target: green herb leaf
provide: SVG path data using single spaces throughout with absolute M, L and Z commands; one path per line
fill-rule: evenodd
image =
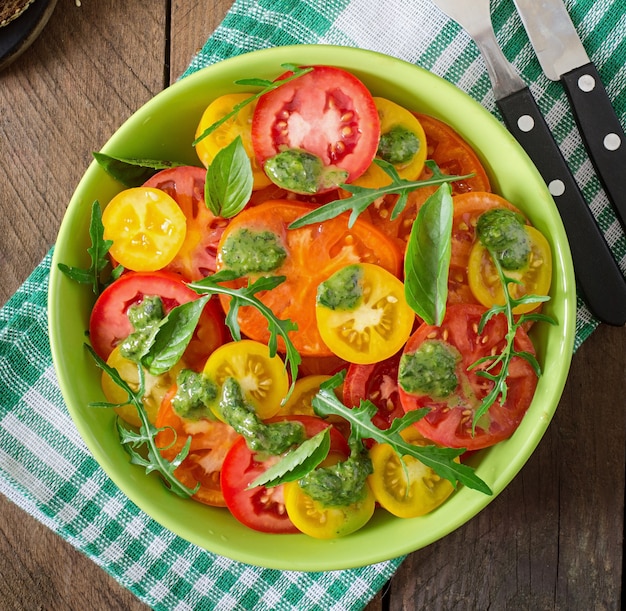
M 487 494 L 492 494 L 491 490 L 483 480 L 479 478 L 469 466 L 457 463 L 453 460 L 465 451 L 463 449 L 443 448 L 435 446 L 419 446 L 408 443 L 399 434 L 401 430 L 424 415 L 424 412 L 413 415 L 409 414 L 395 422 L 389 430 L 381 430 L 373 424 L 372 418 L 377 412 L 376 406 L 369 401 L 362 401 L 359 407 L 349 408 L 342 404 L 332 390 L 343 381 L 345 372 L 340 372 L 322 384 L 318 393 L 312 400 L 312 404 L 317 414 L 323 417 L 339 415 L 351 424 L 351 431 L 349 443 L 352 445 L 361 439 L 370 439 L 390 445 L 399 456 L 412 456 L 431 468 L 440 476 L 448 480 L 455 486 L 459 482 L 471 488 Z
M 285 454 L 283 458 L 257 477 L 248 487 L 248 489 L 263 485 L 267 487 L 272 487 L 289 482 L 296 481 L 317 467 L 326 457 L 330 449 L 330 428 L 328 427 L 311 438 L 305 441 L 293 450 Z
M 128 188 L 140 186 L 144 183 L 159 170 L 186 165 L 178 162 L 148 159 L 128 158 L 118 157 L 98 152 L 92 152 L 93 156 L 100 166 L 109 174 Z
M 257 309 L 267 320 L 270 337 L 268 344 L 270 356 L 274 356 L 277 352 L 278 342 L 278 337 L 282 337 L 285 345 L 285 365 L 289 367 L 292 383 L 288 394 L 285 400 L 289 397 L 293 389 L 301 360 L 300 354 L 289 337 L 289 333 L 298 329 L 297 325 L 289 319 L 284 320 L 277 317 L 272 310 L 256 297 L 256 293 L 273 289 L 285 280 L 285 276 L 262 276 L 247 286 L 236 289 L 224 286 L 220 283 L 233 280 L 240 277 L 230 270 L 223 270 L 205 278 L 188 284 L 191 289 L 201 294 L 220 294 L 230 296 L 229 310 L 225 321 L 235 341 L 241 339 L 241 333 L 237 318 L 239 307 L 244 306 L 251 306 Z
M 208 207 L 215 216 L 226 218 L 231 218 L 240 212 L 249 200 L 252 193 L 253 181 L 252 167 L 242 142 L 241 136 L 237 136 L 230 144 L 220 150 L 207 170 L 205 188 L 205 200 Z
M 439 185 L 469 178 L 472 174 L 460 176 L 450 176 L 442 173 L 434 162 L 428 160 L 426 164 L 433 173 L 432 177 L 423 180 L 409 181 L 401 179 L 393 165 L 380 159 L 373 160 L 392 178 L 391 184 L 378 188 L 370 188 L 347 184 L 342 184 L 341 188 L 353 194 L 349 198 L 335 200 L 321 206 L 297 219 L 289 225 L 289 229 L 294 229 L 334 218 L 347 211 L 352 210 L 347 226 L 352 227 L 361 213 L 371 204 L 378 199 L 387 195 L 398 194 L 400 196 L 393 209 L 390 217 L 393 221 L 403 210 L 407 201 L 408 193 L 421 187 Z
M 291 71 L 293 75 L 277 81 L 272 81 L 258 78 L 242 79 L 235 81 L 235 84 L 246 86 L 262 87 L 261 91 L 252 95 L 234 106 L 232 110 L 210 126 L 191 143 L 195 146 L 201 141 L 212 133 L 222 125 L 236 115 L 241 109 L 257 100 L 263 95 L 313 70 L 313 67 L 301 68 L 292 64 L 283 64 L 282 66 Z
M 451 239 L 453 212 L 451 189 L 449 184 L 444 184 L 423 204 L 413 225 L 406 251 L 404 268 L 405 278 L 405 296 L 410 307 L 429 325 L 440 325 L 445 315 L 448 290 L 448 277 L 451 254 Z
M 102 211 L 99 203 L 96 199 L 92 205 L 89 233 L 91 241 L 91 245 L 87 250 L 91 259 L 91 265 L 89 269 L 85 269 L 71 266 L 61 263 L 58 266 L 60 271 L 73 280 L 80 283 L 91 284 L 94 294 L 99 295 L 101 288 L 101 274 L 109 263 L 107 254 L 113 242 L 110 240 L 104 240 L 104 227 L 102 223 Z
M 156 443 L 156 435 L 166 428 L 157 428 L 150 422 L 142 400 L 145 390 L 145 375 L 142 367 L 138 364 L 139 388 L 135 392 L 130 386 L 119 374 L 117 370 L 109 366 L 89 345 L 84 344 L 95 361 L 97 366 L 107 373 L 116 384 L 128 394 L 128 402 L 134 406 L 142 424 L 138 431 L 125 427 L 119 417 L 116 422 L 116 426 L 122 445 L 129 454 L 131 463 L 144 467 L 147 474 L 156 471 L 161 476 L 161 480 L 167 489 L 179 496 L 187 498 L 193 495 L 199 489 L 200 483 L 193 489 L 189 488 L 180 482 L 173 473 L 176 469 L 187 456 L 190 448 L 191 437 L 187 438 L 187 442 L 172 462 L 162 456 Z M 146 454 L 141 454 L 136 450 L 145 446 Z M 98 407 L 104 407 L 106 403 L 91 404 Z M 109 404 L 110 407 L 116 407 L 116 404 Z

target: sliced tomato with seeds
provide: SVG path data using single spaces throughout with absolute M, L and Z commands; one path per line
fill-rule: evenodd
M 325 167 L 335 167 L 348 173 L 347 183 L 353 180 L 365 171 L 376 154 L 380 133 L 380 122 L 374 101 L 370 92 L 357 77 L 339 68 L 328 66 L 314 66 L 311 71 L 259 97 L 252 121 L 252 143 L 257 158 L 264 165 L 268 159 L 285 150 L 299 150 L 314 154 L 321 159 Z M 282 80 L 293 73 L 288 72 L 277 79 Z
M 510 437 L 518 427 L 532 400 L 537 383 L 536 373 L 528 361 L 518 356 L 512 358 L 507 379 L 508 391 L 504 403 L 499 397 L 471 431 L 474 415 L 493 386 L 493 382 L 479 375 L 476 369 L 467 369 L 480 358 L 499 354 L 505 345 L 508 326 L 504 315 L 493 316 L 487 323 L 482 333 L 478 334 L 479 322 L 486 309 L 480 305 L 460 304 L 449 306 L 441 327 L 422 324 L 408 341 L 404 351 L 405 356 L 413 354 L 426 342 L 441 342 L 459 356 L 455 369 L 457 385 L 453 393 L 442 398 L 418 392 L 410 392 L 402 386 L 402 362 L 400 367 L 399 390 L 402 405 L 405 412 L 426 407 L 430 412 L 414 425 L 423 436 L 442 446 L 477 450 L 493 445 Z M 536 354 L 533 345 L 524 328 L 518 328 L 514 341 L 515 351 Z M 498 369 L 494 368 L 490 373 L 496 374 Z
M 199 280 L 215 272 L 215 260 L 217 244 L 224 229 L 228 223 L 228 219 L 215 216 L 206 205 L 204 195 L 206 171 L 203 167 L 183 166 L 163 170 L 151 177 L 144 185 L 162 190 L 176 201 L 186 218 L 187 229 L 184 241 L 178 252 L 165 269 L 178 273 L 187 281 Z

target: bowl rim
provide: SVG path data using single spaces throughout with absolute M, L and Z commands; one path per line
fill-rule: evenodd
M 549 237 L 559 246 L 554 255 L 563 291 L 560 315 L 562 319 L 560 343 L 555 349 L 560 361 L 557 373 L 543 393 L 550 406 L 532 423 L 523 421 L 516 443 L 516 459 L 494 472 L 486 467 L 477 471 L 490 485 L 494 493 L 491 498 L 463 488 L 458 494 L 464 495 L 465 512 L 421 537 L 401 537 L 396 530 L 387 545 L 368 546 L 368 529 L 363 529 L 341 540 L 307 542 L 303 547 L 310 549 L 309 558 L 268 555 L 268 544 L 274 547 L 276 535 L 264 535 L 250 531 L 258 551 L 233 549 L 231 538 L 199 536 L 194 525 L 176 523 L 136 486 L 136 478 L 121 472 L 85 422 L 73 400 L 74 395 L 63 352 L 63 335 L 58 323 L 63 316 L 62 276 L 57 267 L 68 248 L 68 239 L 74 230 L 71 220 L 81 202 L 80 194 L 100 171 L 96 162 L 92 162 L 76 187 L 62 222 L 52 260 L 48 301 L 49 331 L 52 356 L 62 394 L 71 416 L 82 438 L 96 461 L 121 491 L 135 504 L 163 527 L 210 552 L 246 563 L 272 569 L 310 571 L 350 569 L 393 559 L 422 548 L 449 534 L 473 518 L 497 496 L 520 471 L 543 436 L 556 409 L 568 375 L 574 344 L 576 309 L 575 281 L 567 238 L 553 201 L 539 173 L 521 147 L 489 111 L 453 84 L 419 66 L 374 51 L 331 45 L 292 45 L 263 49 L 238 55 L 201 69 L 169 86 L 143 105 L 116 130 L 101 150 L 112 153 L 124 133 L 148 121 L 155 107 L 177 98 L 226 73 L 245 74 L 246 64 L 271 65 L 276 75 L 281 64 L 295 61 L 334 64 L 354 72 L 373 70 L 371 64 L 410 79 L 417 79 L 454 100 L 462 100 L 464 109 L 504 141 L 524 164 L 523 170 L 554 209 L 544 212 L 554 230 Z M 302 548 L 304 535 L 280 535 L 288 540 L 298 539 L 288 549 Z M 375 516 L 371 529 L 389 522 Z M 350 543 L 345 543 L 350 537 L 359 553 L 349 553 Z M 388 76 L 390 80 L 398 81 L 398 76 Z M 392 519 L 404 522 L 409 530 L 408 520 Z

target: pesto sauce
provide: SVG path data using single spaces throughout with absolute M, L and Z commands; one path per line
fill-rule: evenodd
M 405 164 L 411 161 L 420 148 L 420 141 L 416 134 L 403 126 L 397 125 L 392 127 L 389 131 L 381 135 L 378 148 L 377 155 L 384 160 L 393 164 Z
M 123 357 L 134 362 L 139 362 L 150 346 L 159 327 L 161 321 L 165 315 L 161 298 L 158 296 L 144 296 L 142 301 L 129 307 L 127 311 L 127 315 L 133 327 L 134 331 L 121 342 L 120 347 L 120 352 Z
M 331 466 L 318 468 L 312 471 L 298 481 L 299 485 L 305 493 L 318 502 L 325 506 L 343 506 L 352 504 L 364 498 L 366 478 L 374 471 L 366 449 L 352 451 L 348 459 Z
M 219 409 L 223 418 L 234 430 L 245 438 L 247 446 L 251 451 L 274 455 L 282 454 L 295 444 L 299 444 L 305 440 L 304 426 L 299 421 L 283 421 L 265 424 L 256 414 L 253 408 L 246 403 L 240 386 L 234 378 L 226 378 L 222 387 L 222 393 L 219 404 Z
M 456 366 L 460 359 L 460 355 L 456 349 L 440 340 L 427 340 L 413 353 L 407 353 L 402 355 L 399 366 L 398 383 L 404 391 L 413 394 L 425 394 L 435 398 L 443 398 L 452 394 L 456 389 L 459 382 L 456 372 Z
M 204 418 L 215 420 L 215 417 L 209 406 L 215 402 L 218 396 L 218 387 L 213 381 L 200 373 L 187 369 L 182 369 L 177 377 L 177 391 L 175 395 L 172 399 L 172 407 L 175 413 L 182 418 L 196 420 Z
M 346 266 L 333 274 L 318 286 L 316 299 L 317 304 L 332 310 L 354 310 L 360 303 L 363 296 L 363 292 L 361 282 L 363 275 L 363 268 L 357 264 Z
M 287 149 L 264 161 L 264 171 L 273 183 L 280 187 L 296 193 L 307 194 L 314 194 L 320 191 L 339 186 L 347 179 L 348 172 L 332 166 L 325 166 L 321 158 L 316 155 L 306 151 L 297 149 Z
M 287 256 L 287 252 L 281 243 L 278 236 L 272 232 L 267 230 L 255 232 L 247 228 L 242 228 L 226 238 L 222 248 L 222 259 L 226 267 L 242 276 L 252 273 L 262 273 L 272 271 L 279 268 Z
M 476 229 L 477 235 L 480 241 L 485 247 L 496 255 L 503 269 L 510 270 L 517 270 L 525 267 L 528 263 L 531 250 L 531 243 L 522 218 L 514 211 L 503 208 L 495 208 L 482 213 L 478 219 Z

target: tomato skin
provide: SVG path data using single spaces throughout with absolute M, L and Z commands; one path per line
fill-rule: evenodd
M 262 165 L 269 159 L 285 149 L 300 149 L 316 155 L 321 158 L 325 166 L 335 166 L 348 172 L 347 182 L 351 182 L 365 171 L 376 154 L 380 132 L 380 122 L 374 101 L 370 92 L 355 76 L 341 69 L 329 66 L 314 66 L 312 71 L 261 96 L 258 101 L 252 120 L 252 141 L 255 154 Z M 281 80 L 293 73 L 286 73 L 277 80 Z
M 257 231 L 269 231 L 277 236 L 288 253 L 280 268 L 273 270 L 272 274 L 286 277 L 285 281 L 270 291 L 257 295 L 280 319 L 289 318 L 298 325 L 298 331 L 290 336 L 297 350 L 304 356 L 332 356 L 333 352 L 325 344 L 320 336 L 316 321 L 315 308 L 317 286 L 336 271 L 351 263 L 368 262 L 377 264 L 398 277 L 401 272 L 402 257 L 395 244 L 375 228 L 365 221 L 358 219 L 352 228 L 348 230 L 348 214 L 327 221 L 293 230 L 287 229 L 291 223 L 314 208 L 294 201 L 275 200 L 247 209 L 231 220 L 222 237 L 218 251 L 217 264 L 218 270 L 224 267 L 222 251 L 225 239 L 242 229 Z M 240 308 L 238 318 L 242 333 L 254 340 L 267 343 L 269 339 L 266 319 L 254 308 Z M 248 286 L 249 276 L 244 276 L 228 284 L 235 287 Z M 224 311 L 228 311 L 230 298 L 226 296 L 220 296 Z M 283 339 L 278 338 L 278 350 L 285 351 Z
M 452 399 L 434 399 L 426 395 L 408 393 L 399 383 L 399 392 L 402 405 L 405 411 L 426 407 L 431 411 L 414 425 L 423 436 L 442 446 L 475 450 L 493 445 L 511 436 L 521 421 L 532 400 L 537 382 L 537 377 L 531 365 L 522 357 L 513 357 L 509 369 L 507 398 L 503 405 L 500 397 L 476 426 L 474 435 L 471 430 L 474 413 L 494 384 L 467 368 L 481 357 L 488 356 L 494 349 L 498 354 L 505 343 L 507 325 L 504 315 L 493 316 L 487 323 L 482 334 L 478 335 L 477 330 L 480 319 L 486 308 L 480 305 L 459 304 L 449 306 L 441 327 L 422 324 L 407 342 L 403 353 L 408 354 L 416 351 L 425 340 L 438 339 L 454 347 L 462 355 L 455 369 L 459 383 Z M 515 350 L 535 353 L 532 343 L 524 329 L 518 328 L 515 339 Z
M 198 298 L 197 294 L 186 286 L 178 275 L 163 271 L 155 272 L 127 272 L 101 292 L 91 312 L 89 328 L 89 335 L 92 346 L 98 355 L 106 360 L 115 346 L 132 332 L 133 328 L 127 314 L 128 308 L 132 305 L 140 303 L 146 295 L 161 297 L 166 315 L 174 307 Z
M 248 489 L 249 484 L 277 461 L 277 456 L 266 460 L 257 460 L 255 453 L 251 452 L 247 446 L 244 438 L 240 437 L 227 454 L 221 471 L 221 486 L 227 506 L 235 518 L 246 526 L 258 531 L 277 534 L 298 533 L 298 529 L 293 524 L 284 509 L 283 485 L 269 489 L 263 486 Z M 304 423 L 308 439 L 329 426 L 321 418 L 306 416 L 289 416 L 273 419 L 269 421 L 294 420 Z M 331 425 L 331 451 L 342 452 L 346 457 L 349 452 L 347 443 L 341 434 Z
M 184 241 L 178 252 L 164 269 L 178 273 L 187 281 L 199 280 L 215 272 L 215 260 L 217 244 L 229 220 L 214 215 L 206 205 L 204 198 L 204 189 L 206 177 L 206 169 L 192 166 L 181 166 L 160 171 L 149 179 L 144 186 L 162 190 L 175 200 L 185 216 L 187 229 Z
M 188 455 L 175 471 L 176 478 L 186 486 L 193 489 L 199 482 L 200 488 L 191 498 L 204 504 L 219 507 L 226 506 L 220 483 L 220 475 L 226 454 L 240 437 L 230 426 L 222 422 L 203 419 L 196 421 L 180 418 L 173 409 L 171 402 L 178 388 L 174 385 L 165 396 L 157 415 L 156 426 L 163 429 L 157 435 L 155 440 L 163 456 L 170 462 L 177 456 L 191 435 L 191 443 Z

